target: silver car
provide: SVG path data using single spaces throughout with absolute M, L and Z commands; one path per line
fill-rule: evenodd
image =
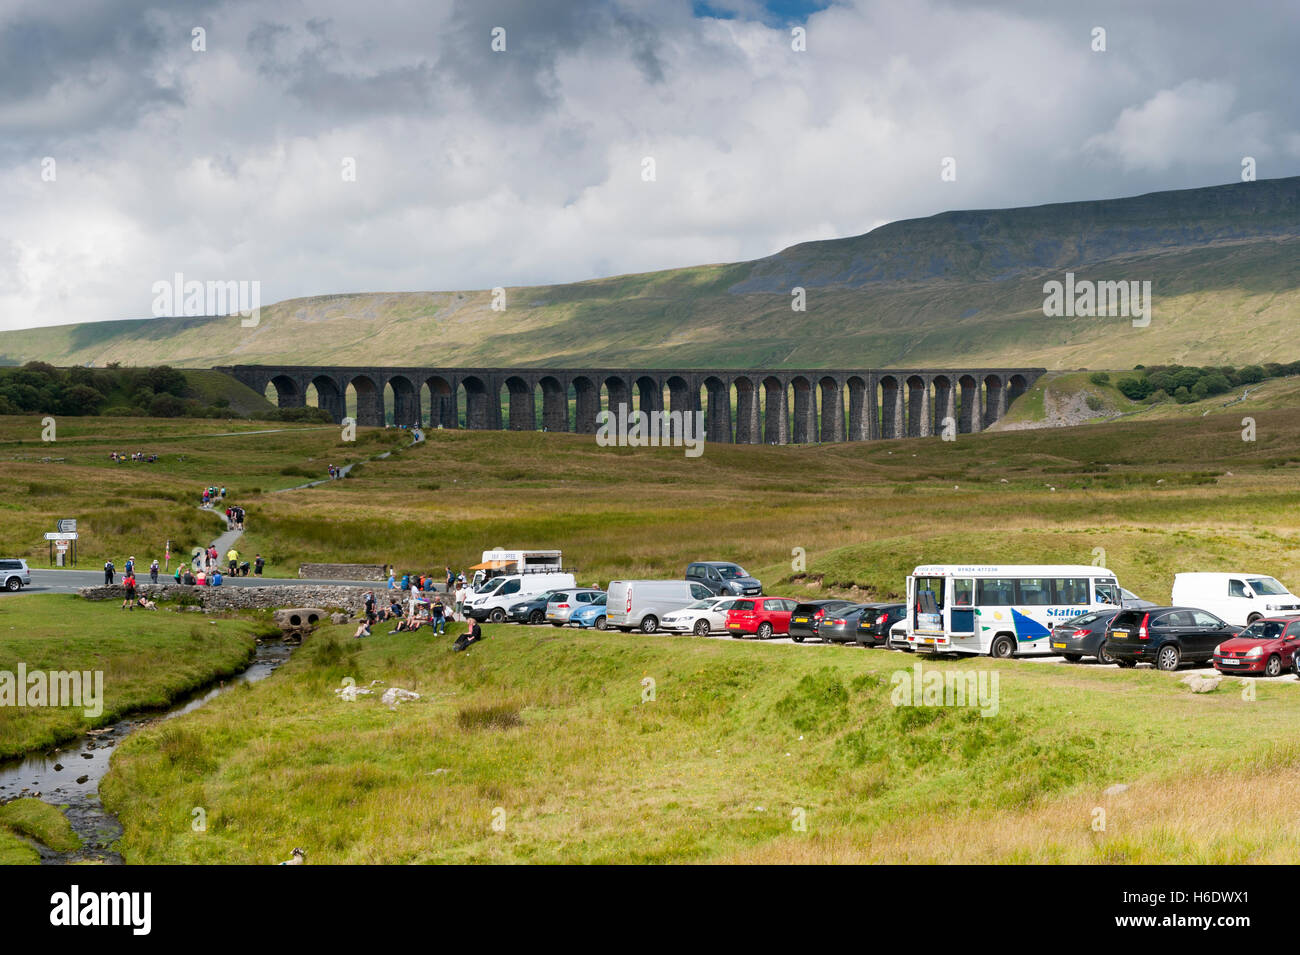
M 546 621 L 557 627 L 562 627 L 566 625 L 574 611 L 590 604 L 605 591 L 587 588 L 557 591 L 553 593 L 547 603 L 545 617 Z
M 0 586 L 9 591 L 19 591 L 22 587 L 31 585 L 31 579 L 30 572 L 25 559 L 0 559 Z

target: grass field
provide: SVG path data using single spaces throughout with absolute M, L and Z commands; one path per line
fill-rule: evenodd
M 89 718 L 81 707 L 0 706 L 0 759 L 43 749 L 137 710 L 160 708 L 221 676 L 242 670 L 253 654 L 255 621 L 247 620 L 209 620 L 205 615 L 122 610 L 118 601 L 87 602 L 72 596 L 40 594 L 6 595 L 0 602 L 0 671 L 16 673 L 20 662 L 28 671 L 102 671 L 102 714 Z
M 891 676 L 919 658 L 889 651 L 489 626 L 485 643 L 461 655 L 423 633 L 351 641 L 345 627 L 320 630 L 272 679 L 227 695 L 186 718 L 143 731 L 123 744 L 102 790 L 127 827 L 122 854 L 135 863 L 267 863 L 303 847 L 310 863 L 505 862 L 1290 862 L 1300 848 L 1300 831 L 1287 820 L 1300 759 L 1292 728 L 1300 713 L 1300 688 L 1290 681 L 1259 686 L 1249 701 L 1233 679 L 1212 694 L 1193 694 L 1167 673 L 1021 662 L 922 660 L 923 668 L 997 674 L 997 713 L 983 718 L 975 708 L 893 706 Z M 382 679 L 375 695 L 345 704 L 333 692 L 349 676 L 362 686 Z M 416 690 L 422 698 L 392 710 L 377 701 L 385 684 Z M 191 831 L 194 806 L 207 810 L 208 831 Z M 1130 787 L 1122 795 L 1102 795 L 1114 783 Z

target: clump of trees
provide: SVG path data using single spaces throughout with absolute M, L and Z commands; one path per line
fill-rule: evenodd
M 1188 366 L 1174 365 L 1136 366 L 1134 375 L 1122 378 L 1115 385 L 1130 400 L 1152 402 L 1170 400 L 1180 403 L 1188 403 L 1228 392 L 1237 386 L 1244 386 L 1272 378 L 1300 374 L 1300 361 L 1287 364 L 1276 363 L 1254 364 L 1238 368 L 1231 366 Z

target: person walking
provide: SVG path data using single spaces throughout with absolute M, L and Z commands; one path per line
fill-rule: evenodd
M 455 576 L 449 566 L 445 567 L 447 586 L 446 587 L 447 592 L 450 593 L 455 582 Z
M 129 572 L 124 575 L 124 582 L 125 598 L 121 608 L 134 611 L 136 596 L 136 579 L 132 573 Z
M 255 576 L 262 576 L 265 561 L 260 553 L 256 555 L 254 566 L 254 572 Z
M 463 620 L 463 608 L 466 597 L 465 589 L 463 584 L 457 584 L 454 594 L 454 603 L 453 608 L 455 620 Z
M 127 575 L 133 575 L 134 571 L 134 557 L 130 556 L 125 563 L 124 568 L 124 573 Z
M 431 625 L 435 635 L 440 635 L 445 633 L 445 606 L 441 596 L 434 596 L 431 611 Z
M 111 559 L 106 562 L 104 567 L 105 579 L 105 585 L 112 585 L 114 581 L 115 567 Z
M 150 573 L 151 581 L 154 585 L 158 583 L 160 568 L 157 560 L 153 558 L 150 568 Z

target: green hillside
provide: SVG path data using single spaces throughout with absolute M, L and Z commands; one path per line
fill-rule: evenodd
M 896 366 L 1024 363 L 1054 368 L 1131 367 L 1136 362 L 1198 364 L 1269 361 L 1300 318 L 1300 177 L 1114 199 L 1001 210 L 949 212 L 923 219 L 894 222 L 857 237 L 799 244 L 764 259 L 607 278 L 565 285 L 507 289 L 506 310 L 493 312 L 491 291 L 345 294 L 293 299 L 263 308 L 258 327 L 242 328 L 237 317 L 153 319 L 73 325 L 0 333 L 0 361 L 45 360 L 59 364 L 164 362 L 189 367 L 258 362 L 409 364 L 411 341 L 429 342 L 431 361 L 444 365 L 596 364 L 642 366 Z M 1128 318 L 1044 318 L 1043 282 L 1062 279 L 1066 270 L 1095 281 L 1151 281 L 1155 307 L 1149 327 L 1134 328 Z M 806 289 L 807 311 L 791 309 L 791 289 Z

